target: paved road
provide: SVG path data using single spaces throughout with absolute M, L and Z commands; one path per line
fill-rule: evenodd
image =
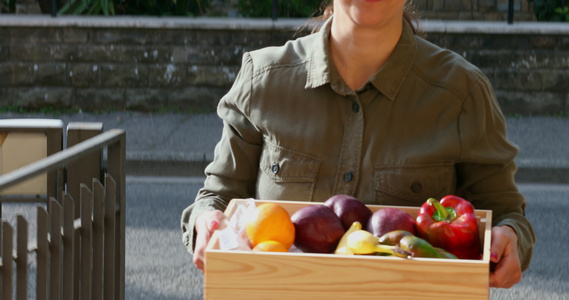
M 569 286 L 566 281 L 569 276 L 569 255 L 567 255 L 567 228 L 569 228 L 569 219 L 565 216 L 569 210 L 569 202 L 567 196 L 569 192 L 569 185 L 525 184 L 520 184 L 520 189 L 528 199 L 528 206 L 526 212 L 528 219 L 532 222 L 537 238 L 537 243 L 534 249 L 534 257 L 529 269 L 525 272 L 522 281 L 512 289 L 506 290 L 498 289 L 492 290 L 492 299 L 552 299 L 569 299 Z
M 141 177 L 127 176 L 126 257 L 126 295 L 128 300 L 161 299 L 202 299 L 203 276 L 191 263 L 191 255 L 186 253 L 181 241 L 181 232 L 179 228 L 179 219 L 182 209 L 191 202 L 202 183 L 202 178 L 188 177 Z M 520 184 L 520 189 L 529 200 L 527 211 L 527 216 L 533 224 L 538 238 L 534 258 L 530 267 L 524 274 L 522 281 L 512 289 L 491 289 L 491 299 L 517 300 L 532 299 L 569 299 L 569 286 L 566 281 L 569 276 L 569 257 L 566 252 L 567 244 L 566 231 L 569 226 L 569 218 L 564 217 L 569 210 L 569 185 L 531 184 Z M 23 213 L 33 218 L 33 210 L 30 205 L 5 204 L 4 211 L 5 216 L 12 220 L 15 213 Z
M 128 176 L 127 183 L 126 252 L 126 290 L 127 300 L 180 299 L 202 299 L 203 276 L 200 271 L 193 266 L 191 254 L 187 253 L 181 239 L 180 219 L 182 210 L 192 202 L 204 179 L 187 177 L 182 178 L 140 177 L 132 177 Z

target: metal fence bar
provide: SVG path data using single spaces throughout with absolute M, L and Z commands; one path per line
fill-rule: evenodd
M 104 192 L 104 188 L 98 180 L 93 180 L 92 186 L 93 200 L 93 205 L 94 209 L 93 214 L 93 278 L 92 282 L 93 284 L 92 288 L 93 300 L 103 300 L 103 264 L 104 254 L 103 250 L 104 240 Z
M 62 253 L 61 214 L 61 206 L 55 198 L 50 198 L 49 205 L 50 241 L 49 246 L 49 270 L 50 268 L 49 277 L 49 291 L 50 299 L 60 299 L 61 293 L 61 257 Z
M 104 220 L 104 270 L 103 268 L 104 276 L 104 299 L 113 299 L 115 296 L 115 276 L 117 276 L 115 271 L 117 267 L 115 263 L 115 231 L 116 224 L 115 220 L 116 214 L 116 186 L 114 181 L 111 177 L 106 175 L 104 184 L 105 188 L 104 207 L 105 213 Z
M 62 193 L 61 202 L 51 196 L 48 201 L 48 212 L 43 206 L 38 206 L 37 221 L 37 245 L 28 244 L 28 223 L 22 216 L 18 216 L 17 241 L 16 250 L 13 249 L 13 228 L 6 222 L 2 222 L 4 232 L 0 249 L 3 253 L 0 268 L 2 272 L 2 299 L 12 298 L 14 274 L 16 274 L 16 295 L 18 299 L 27 299 L 28 253 L 35 251 L 37 260 L 36 299 L 124 299 L 124 266 L 125 166 L 125 135 L 123 130 L 111 130 L 57 153 L 0 177 L 0 189 L 8 187 L 40 173 L 59 168 L 64 169 L 67 163 L 107 146 L 108 166 L 109 173 L 104 175 L 105 181 L 104 187 L 97 177 L 92 179 L 93 192 L 85 184 L 81 184 L 79 201 L 75 201 L 69 193 Z M 113 179 L 112 174 L 118 176 L 117 180 Z M 78 210 L 80 215 L 76 216 Z
M 75 239 L 74 220 L 75 212 L 74 205 L 74 201 L 69 194 L 65 193 L 63 196 L 63 238 L 62 242 L 63 248 L 63 277 L 62 294 L 64 300 L 72 300 L 74 292 L 74 282 L 76 277 L 74 265 L 74 260 L 75 252 L 74 248 L 75 244 L 74 237 Z
M 4 134 L 4 138 L 13 133 L 17 134 L 28 133 L 38 133 L 45 134 L 46 138 L 47 156 L 60 152 L 63 148 L 63 123 L 61 120 L 43 119 L 35 119 L 36 122 L 30 122 L 26 119 L 2 119 L 0 122 L 0 136 Z M 47 184 L 45 194 L 46 197 L 32 197 L 27 199 L 27 197 L 20 197 L 15 199 L 11 197 L 4 198 L 4 195 L 0 195 L 0 218 L 1 216 L 1 202 L 8 202 L 21 200 L 26 201 L 41 202 L 46 203 L 50 196 L 58 198 L 59 192 L 63 187 L 61 177 L 62 173 L 60 169 L 55 169 L 49 172 L 46 172 L 47 180 Z
M 91 271 L 93 266 L 92 231 L 92 194 L 88 187 L 82 183 L 80 192 L 81 210 L 81 241 L 80 239 L 81 247 L 81 256 L 80 260 L 81 268 L 81 274 L 80 291 L 81 295 L 80 299 L 90 299 L 92 287 L 91 288 L 92 275 Z
M 49 206 L 49 213 L 42 207 L 38 207 L 38 237 L 37 248 L 28 244 L 28 223 L 23 216 L 18 216 L 17 225 L 17 242 L 15 255 L 12 255 L 14 230 L 7 221 L 2 224 L 4 231 L 2 246 L 3 252 L 8 254 L 2 256 L 3 287 L 2 294 L 2 300 L 13 294 L 13 265 L 16 264 L 16 299 L 20 300 L 27 299 L 28 252 L 36 250 L 38 265 L 37 284 L 38 290 L 37 299 L 46 299 L 49 292 L 49 299 L 90 299 L 99 295 L 105 299 L 113 299 L 122 292 L 117 292 L 116 278 L 120 273 L 120 264 L 115 263 L 121 258 L 115 257 L 117 240 L 116 233 L 116 216 L 120 210 L 116 209 L 119 201 L 116 196 L 116 186 L 115 181 L 109 174 L 105 174 L 105 182 L 104 187 L 97 179 L 93 179 L 93 186 L 97 196 L 88 189 L 86 185 L 82 186 L 80 199 L 82 211 L 80 219 L 75 220 L 75 200 L 68 194 L 63 195 L 62 206 L 55 199 L 50 197 Z M 101 256 L 93 260 L 92 250 L 94 245 L 91 239 L 91 230 L 93 222 L 98 222 L 103 225 L 97 247 Z M 92 280 L 91 272 L 95 266 L 101 266 L 99 284 Z M 92 198 L 98 208 L 98 213 L 92 214 Z M 75 246 L 80 239 L 82 249 L 78 252 Z M 92 282 L 98 286 L 93 289 Z M 77 264 L 81 264 L 82 268 L 77 268 Z M 92 295 L 90 291 L 99 291 Z M 81 283 L 81 288 L 74 288 Z
M 2 280 L 2 299 L 7 298 L 11 298 L 13 293 L 13 288 L 12 284 L 13 278 L 13 257 L 12 253 L 13 247 L 13 229 L 7 221 L 2 221 L 2 264 L 3 273 Z
M 51 0 L 51 15 L 52 17 L 56 17 L 57 15 L 57 0 Z
M 514 6 L 514 0 L 508 0 L 508 13 L 507 20 L 508 24 L 513 24 Z
M 274 21 L 276 21 L 278 17 L 277 8 L 277 4 L 278 0 L 273 0 L 272 3 L 272 14 L 271 19 Z
M 19 215 L 17 218 L 17 243 L 16 274 L 17 274 L 16 281 L 16 299 L 21 300 L 27 299 L 28 268 L 28 223 L 24 217 Z
M 37 209 L 37 246 L 36 253 L 37 267 L 36 300 L 48 300 L 48 288 L 49 284 L 48 269 L 49 246 L 48 241 L 49 216 L 44 207 L 38 206 Z
M 102 155 L 103 151 L 100 150 L 68 164 L 67 169 L 67 192 L 75 201 L 79 200 L 81 184 L 90 184 L 93 177 L 102 179 L 101 174 Z M 79 143 L 101 134 L 103 131 L 103 124 L 100 122 L 70 122 L 67 126 L 67 149 Z M 75 206 L 76 213 L 75 217 L 79 217 L 80 213 L 80 209 L 79 204 Z
M 75 220 L 74 224 L 79 224 L 79 227 L 75 225 L 73 229 L 74 241 L 74 253 L 73 262 L 74 266 L 73 271 L 75 276 L 74 276 L 72 284 L 73 284 L 73 299 L 80 299 L 80 286 L 82 270 L 81 269 L 81 263 L 82 251 L 89 251 L 86 248 L 82 249 L 81 246 L 81 238 L 82 228 L 80 227 L 82 222 L 81 216 L 78 217 L 80 218 Z M 78 197 L 74 203 L 76 204 L 75 207 L 81 207 L 81 199 Z M 88 299 L 87 297 L 82 299 Z
M 114 180 L 116 187 L 116 196 L 117 202 L 116 204 L 122 209 L 117 211 L 116 222 L 116 238 L 115 257 L 125 258 L 125 215 L 126 198 L 125 185 L 126 159 L 125 155 L 126 149 L 126 134 L 122 134 L 120 139 L 108 147 L 108 172 Z M 115 299 L 125 299 L 125 259 L 121 259 L 117 265 L 117 274 L 115 277 Z
M 0 177 L 0 190 L 24 181 L 39 174 L 62 167 L 80 157 L 92 153 L 112 144 L 124 139 L 123 130 L 112 129 L 95 137 L 71 147 L 63 151 L 56 153 L 45 158 L 8 173 Z

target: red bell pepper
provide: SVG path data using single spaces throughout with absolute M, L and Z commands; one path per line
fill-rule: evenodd
M 440 202 L 432 198 L 428 199 L 421 207 L 416 220 L 418 232 L 419 236 L 426 240 L 434 246 L 442 248 L 462 259 L 479 259 L 481 250 L 478 223 L 474 211 L 474 206 L 468 201 L 455 195 L 449 195 L 442 198 Z

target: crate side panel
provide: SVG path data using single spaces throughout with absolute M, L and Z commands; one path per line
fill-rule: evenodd
M 488 299 L 488 265 L 480 261 L 468 260 L 410 259 L 378 257 L 315 255 L 292 253 L 256 253 L 236 251 L 230 252 L 213 250 L 206 253 L 205 290 L 206 299 L 263 299 L 272 298 L 276 295 L 289 299 L 376 299 L 378 295 L 393 299 Z

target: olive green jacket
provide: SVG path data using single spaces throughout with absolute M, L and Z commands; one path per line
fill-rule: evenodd
M 280 47 L 271 47 L 244 54 L 241 69 L 231 89 L 219 102 L 218 113 L 224 124 L 222 136 L 215 149 L 214 160 L 205 170 L 207 178 L 194 203 L 183 212 L 182 220 L 183 240 L 191 253 L 193 247 L 195 218 L 204 211 L 214 209 L 223 210 L 232 198 L 250 198 L 275 200 L 324 201 L 334 194 L 351 194 L 367 204 L 419 206 L 431 196 L 438 199 L 449 194 L 459 195 L 472 202 L 476 208 L 493 210 L 493 225 L 509 225 L 517 232 L 523 269 L 528 267 L 535 238 L 531 225 L 524 216 L 526 200 L 519 192 L 514 182 L 516 147 L 507 140 L 505 122 L 489 81 L 480 70 L 455 53 L 438 47 L 413 34 L 409 24 L 405 23 L 401 38 L 386 64 L 356 93 L 347 86 L 332 63 L 329 41 L 331 19 L 319 32 L 287 43 Z

